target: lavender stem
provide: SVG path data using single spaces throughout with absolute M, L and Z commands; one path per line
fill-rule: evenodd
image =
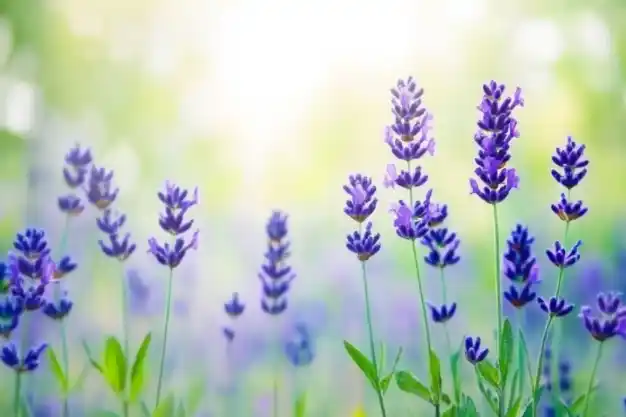
M 166 307 L 164 323 L 164 331 L 162 347 L 162 351 L 160 361 L 155 406 L 155 410 L 159 403 L 161 394 L 164 370 L 165 359 L 166 355 L 169 326 L 171 314 L 172 291 L 173 283 L 173 268 L 170 268 L 170 271 L 168 281 L 168 285 Z

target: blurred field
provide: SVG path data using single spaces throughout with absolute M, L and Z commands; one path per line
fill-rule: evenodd
M 97 163 L 114 170 L 121 194 L 116 207 L 128 214 L 130 228 L 140 248 L 124 267 L 147 282 L 151 297 L 133 319 L 134 346 L 149 328 L 159 340 L 166 275 L 146 253 L 148 237 L 159 234 L 157 192 L 168 179 L 200 190 L 201 203 L 194 214 L 202 233 L 200 250 L 176 273 L 176 305 L 167 389 L 182 393 L 199 377 L 208 383 L 202 415 L 224 417 L 218 408 L 231 372 L 223 366 L 226 353 L 221 327 L 227 323 L 222 304 L 237 290 L 249 307 L 238 323 L 237 380 L 249 409 L 244 416 L 270 416 L 267 404 L 271 397 L 271 347 L 277 331 L 288 331 L 295 322 L 305 321 L 316 336 L 316 359 L 308 369 L 284 369 L 283 386 L 307 387 L 313 417 L 347 416 L 361 403 L 372 417 L 376 415 L 375 400 L 342 349 L 343 338 L 366 347 L 359 264 L 344 249 L 344 237 L 353 226 L 343 215 L 343 185 L 349 173 L 362 172 L 380 181 L 392 157 L 382 139 L 383 128 L 391 122 L 389 90 L 398 78 L 413 75 L 425 89 L 424 103 L 433 114 L 438 153 L 425 164 L 437 200 L 450 205 L 450 225 L 462 236 L 462 262 L 448 273 L 449 295 L 459 303 L 459 315 L 451 325 L 456 342 L 468 333 L 482 335 L 492 345 L 493 315 L 493 254 L 490 210 L 469 193 L 468 178 L 473 169 L 473 136 L 482 83 L 494 79 L 524 90 L 526 105 L 519 113 L 521 137 L 514 145 L 513 163 L 521 172 L 521 187 L 503 207 L 502 240 L 518 221 L 529 225 L 536 237 L 546 294 L 554 287 L 556 272 L 544 261 L 543 250 L 562 235 L 563 226 L 548 209 L 561 192 L 549 174 L 552 151 L 570 135 L 587 145 L 591 172 L 575 196 L 589 204 L 590 214 L 572 228 L 570 236 L 584 240 L 583 261 L 566 275 L 566 291 L 578 305 L 592 302 L 595 290 L 625 289 L 626 246 L 624 216 L 626 165 L 626 5 L 624 1 L 371 0 L 367 1 L 129 0 L 0 0 L 0 190 L 0 251 L 9 251 L 14 234 L 28 225 L 45 228 L 55 245 L 61 238 L 63 223 L 55 198 L 64 192 L 61 170 L 66 150 L 77 142 L 92 147 Z M 417 290 L 409 245 L 395 237 L 386 207 L 400 195 L 380 188 L 381 205 L 373 220 L 383 236 L 383 252 L 372 261 L 370 273 L 377 335 L 388 344 L 389 362 L 399 345 L 407 352 L 400 367 L 425 374 Z M 81 264 L 66 284 L 77 305 L 70 322 L 72 368 L 78 372 L 86 362 L 79 341 L 100 344 L 104 334 L 118 333 L 122 267 L 100 255 L 92 210 L 71 224 L 67 249 Z M 256 275 L 263 256 L 265 222 L 273 208 L 289 212 L 294 266 L 297 272 L 288 312 L 277 321 L 260 313 L 260 285 Z M 619 381 L 626 362 L 623 345 L 615 341 L 602 364 L 602 400 L 608 416 L 619 416 L 626 389 Z M 575 360 L 576 389 L 583 389 L 591 363 L 579 320 L 573 315 L 567 319 L 564 353 Z M 91 375 L 76 409 L 111 404 L 100 379 Z M 424 406 L 392 389 L 390 416 L 418 415 Z M 57 405 L 48 377 L 40 374 L 30 383 L 39 400 Z M 525 318 L 534 350 L 544 318 L 530 311 Z M 438 301 L 440 289 L 437 273 L 428 274 L 427 294 Z M 1 378 L 0 406 L 10 401 L 11 379 Z M 47 325 L 42 336 L 57 345 L 57 328 Z M 467 368 L 467 384 L 473 386 L 473 376 Z M 284 394 L 284 416 L 290 407 Z

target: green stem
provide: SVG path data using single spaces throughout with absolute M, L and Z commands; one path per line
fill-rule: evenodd
M 496 344 L 496 355 L 498 359 L 501 352 L 499 347 L 502 328 L 503 326 L 502 295 L 500 272 L 501 274 L 500 257 L 499 222 L 498 215 L 497 204 L 492 204 L 493 210 L 494 234 L 495 270 L 495 280 L 497 307 L 497 321 Z M 499 416 L 504 417 L 505 410 L 504 409 L 506 390 L 506 382 L 504 379 L 501 383 L 501 394 L 499 402 Z
M 454 363 L 452 359 L 452 348 L 450 336 L 447 324 L 447 322 L 443 323 L 444 328 L 444 332 L 446 343 L 446 353 L 449 359 L 451 374 L 453 377 L 453 386 L 455 401 L 456 405 L 460 403 L 460 392 L 457 391 L 458 385 L 456 380 L 457 376 L 454 367 Z M 442 303 L 447 306 L 447 288 L 445 280 L 445 273 L 444 268 L 440 268 L 440 279 L 442 287 Z
M 167 346 L 168 335 L 171 312 L 172 291 L 173 283 L 173 268 L 170 268 L 170 274 L 169 272 L 167 295 L 166 306 L 164 322 L 163 341 L 159 369 L 156 397 L 156 401 L 155 410 L 157 406 L 158 407 L 161 395 L 165 361 Z
M 599 342 L 596 357 L 593 366 L 588 385 L 585 398 L 585 404 L 583 412 L 581 417 L 587 417 L 590 403 L 591 392 L 593 388 L 595 376 L 597 372 L 602 353 L 604 342 Z
M 377 361 L 372 322 L 370 305 L 369 292 L 366 263 L 365 261 L 361 262 L 362 278 L 364 290 L 366 313 L 366 320 L 368 328 L 369 340 L 372 362 L 375 370 L 378 374 L 378 365 Z M 386 417 L 387 415 L 383 397 L 377 380 L 376 387 L 376 393 L 382 417 Z M 376 375 L 377 379 L 380 375 Z
M 550 316 L 547 321 L 546 325 L 542 334 L 539 352 L 538 356 L 538 360 L 537 367 L 535 375 L 535 381 L 532 387 L 531 397 L 533 402 L 533 411 L 532 416 L 537 417 L 538 403 L 539 398 L 535 394 L 539 387 L 540 382 L 544 356 L 544 352 L 551 324 L 553 320 L 553 316 Z
M 16 370 L 15 375 L 14 400 L 13 399 L 14 414 L 17 417 L 21 416 L 20 415 L 20 400 L 21 396 L 22 378 L 22 373 Z
M 128 292 L 124 268 L 122 265 L 122 278 L 121 282 L 122 300 L 122 312 L 123 342 L 123 349 L 124 356 L 128 363 L 130 358 L 129 337 L 129 322 L 128 305 L 129 301 L 128 296 Z M 129 407 L 127 398 L 122 399 L 122 411 L 124 417 L 129 417 Z M 129 385 L 127 380 L 126 383 L 125 395 L 128 393 Z
M 70 375 L 70 371 L 69 352 L 66 322 L 67 317 L 62 319 L 60 323 L 61 348 L 61 352 L 65 376 L 69 381 Z M 70 216 L 66 216 L 61 239 L 59 246 L 59 256 L 62 256 L 66 249 L 69 232 L 69 224 Z M 62 409 L 63 417 L 70 417 L 69 399 L 69 395 L 64 395 Z M 61 284 L 59 281 L 55 286 L 55 297 L 58 302 L 63 296 L 61 289 Z

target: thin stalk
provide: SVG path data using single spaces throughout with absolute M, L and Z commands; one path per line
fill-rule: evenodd
M 13 401 L 14 413 L 15 416 L 18 417 L 20 416 L 20 400 L 21 396 L 22 378 L 22 373 L 16 370 L 15 374 L 15 378 L 14 397 Z
M 420 298 L 420 304 L 425 332 L 428 356 L 432 350 L 432 344 L 430 330 L 430 325 L 429 325 L 425 299 L 422 281 L 419 264 L 419 260 L 417 252 L 416 242 L 412 240 L 411 246 L 414 263 L 415 272 L 418 285 L 418 289 Z M 409 187 L 409 193 L 410 209 L 413 210 L 414 200 L 413 189 Z M 407 171 L 411 173 L 411 166 L 410 161 L 407 161 Z
M 444 332 L 446 343 L 446 353 L 449 359 L 451 375 L 455 376 L 454 365 L 452 359 L 452 348 L 450 336 L 447 324 L 447 322 L 443 323 L 444 328 Z M 440 279 L 442 287 L 442 303 L 447 306 L 447 288 L 445 280 L 445 273 L 444 268 L 440 268 Z M 460 402 L 460 393 L 457 392 L 457 386 L 456 381 L 453 381 L 453 385 L 455 400 L 457 404 Z
M 124 269 L 122 265 L 122 278 L 121 282 L 122 302 L 122 318 L 121 316 L 123 331 L 123 353 L 128 363 L 130 363 L 129 332 L 129 321 L 128 306 L 129 302 L 128 291 Z M 124 398 L 122 404 L 123 417 L 129 417 L 129 408 L 127 398 Z M 129 385 L 127 380 L 126 383 L 125 394 L 128 394 Z
M 542 334 L 539 352 L 538 356 L 538 360 L 536 372 L 535 377 L 535 381 L 532 387 L 531 397 L 533 402 L 533 412 L 531 416 L 538 417 L 537 411 L 538 409 L 538 398 L 536 398 L 535 393 L 539 386 L 543 364 L 545 346 L 549 332 L 550 326 L 553 320 L 553 316 L 550 316 L 547 321 L 546 325 Z
M 68 343 L 66 317 L 60 321 L 61 352 L 65 376 L 68 380 L 70 377 L 69 373 L 70 371 L 69 350 Z M 69 224 L 70 216 L 66 216 L 61 239 L 59 246 L 59 256 L 63 256 L 63 252 L 65 251 L 67 244 L 69 232 Z M 69 395 L 64 395 L 62 409 L 62 413 L 63 417 L 70 417 L 69 399 Z M 55 297 L 58 302 L 63 296 L 61 289 L 61 283 L 57 283 L 55 286 Z
M 274 417 L 278 417 L 279 413 L 279 395 L 278 372 L 278 366 L 275 366 L 274 378 L 273 379 L 272 398 L 273 396 L 272 405 L 273 403 L 272 412 L 272 416 Z
M 371 314 L 367 274 L 366 261 L 361 262 L 362 277 L 364 292 L 366 312 L 366 320 L 368 328 L 369 340 L 372 362 L 375 370 L 379 370 L 376 354 Z M 387 415 L 383 397 L 377 381 L 376 386 L 376 393 L 382 417 L 386 417 Z
M 500 255 L 499 224 L 497 204 L 492 204 L 493 210 L 494 234 L 495 276 L 497 308 L 497 321 L 496 344 L 496 355 L 499 359 L 500 352 L 500 348 L 499 348 L 501 333 L 503 325 L 502 296 L 500 273 L 501 268 L 500 263 Z M 499 403 L 499 411 L 498 413 L 499 417 L 504 417 L 505 410 L 504 409 L 506 390 L 506 381 L 502 381 L 501 396 Z
M 164 324 L 162 351 L 160 361 L 156 395 L 155 408 L 158 407 L 161 395 L 165 361 L 169 328 L 171 313 L 173 278 L 173 268 L 170 268 L 170 271 L 168 281 L 167 297 Z
M 599 342 L 595 360 L 593 366 L 588 385 L 585 398 L 585 405 L 583 410 L 582 417 L 588 417 L 588 408 L 589 410 L 591 391 L 592 391 L 595 378 L 598 368 L 602 354 L 604 342 Z

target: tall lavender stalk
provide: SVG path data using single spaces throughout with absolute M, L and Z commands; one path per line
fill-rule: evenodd
M 235 342 L 236 334 L 236 330 L 234 329 L 234 321 L 244 313 L 245 309 L 245 305 L 240 300 L 238 293 L 233 293 L 230 299 L 224 305 L 224 311 L 226 314 L 233 322 L 232 324 L 223 328 L 222 331 L 227 343 L 226 350 L 227 355 L 226 362 L 229 385 L 227 395 L 227 400 L 224 412 L 224 415 L 230 415 L 234 416 L 238 415 L 236 406 L 233 402 L 235 395 L 236 386 L 235 365 L 233 355 L 233 343 Z
M 363 224 L 374 212 L 377 206 L 376 189 L 370 177 L 359 174 L 349 177 L 348 184 L 344 186 L 344 190 L 349 196 L 344 209 L 344 213 L 358 224 L 358 230 L 347 236 L 346 248 L 355 255 L 361 264 L 361 272 L 364 295 L 371 363 L 373 368 L 374 375 L 368 375 L 376 393 L 382 417 L 386 417 L 387 414 L 383 396 L 384 392 L 380 384 L 380 370 L 375 345 L 375 340 L 371 312 L 369 286 L 367 274 L 367 261 L 381 250 L 380 234 L 372 232 L 372 223 L 368 222 L 363 231 Z
M 267 249 L 264 255 L 265 261 L 258 275 L 262 288 L 261 305 L 262 311 L 273 317 L 277 317 L 285 312 L 288 306 L 287 295 L 296 276 L 292 268 L 287 262 L 291 254 L 291 244 L 287 238 L 288 232 L 287 215 L 280 211 L 273 211 L 266 225 Z M 273 352 L 274 377 L 272 389 L 272 417 L 277 417 L 279 413 L 279 385 L 280 363 L 278 359 L 280 351 L 279 342 Z M 278 332 L 274 336 L 277 341 L 281 340 Z
M 149 248 L 148 252 L 154 256 L 158 263 L 168 268 L 169 271 L 165 312 L 163 327 L 163 339 L 159 367 L 155 405 L 155 410 L 159 404 L 161 396 L 168 337 L 172 304 L 172 295 L 174 271 L 181 263 L 188 251 L 197 249 L 199 230 L 195 230 L 190 238 L 184 236 L 193 226 L 194 220 L 187 220 L 185 217 L 189 209 L 198 203 L 198 192 L 196 188 L 190 197 L 188 191 L 176 185 L 166 182 L 164 191 L 158 193 L 158 198 L 164 206 L 164 213 L 160 214 L 159 225 L 162 230 L 174 237 L 174 242 L 160 244 L 156 238 L 150 238 L 148 242 Z
M 556 241 L 551 249 L 546 250 L 546 254 L 550 262 L 559 269 L 554 299 L 559 300 L 566 269 L 572 266 L 579 261 L 581 256 L 579 250 L 582 244 L 580 240 L 568 251 L 565 246 L 571 222 L 580 218 L 586 214 L 588 210 L 581 201 L 572 202 L 570 198 L 572 188 L 578 185 L 586 175 L 589 161 L 584 159 L 585 145 L 579 146 L 568 136 L 566 147 L 562 148 L 557 148 L 552 160 L 558 169 L 552 169 L 551 176 L 561 185 L 567 189 L 567 196 L 563 193 L 559 202 L 551 205 L 552 210 L 565 224 L 563 242 Z M 547 321 L 542 334 L 534 388 L 537 389 L 540 379 L 544 356 L 543 354 L 555 315 L 550 315 Z M 537 417 L 538 401 L 534 401 L 534 416 Z M 553 338 L 552 345 L 558 349 L 558 341 Z M 558 358 L 558 351 L 553 352 L 553 357 Z
M 470 178 L 471 193 L 476 195 L 492 207 L 494 231 L 494 249 L 495 267 L 494 276 L 497 306 L 497 327 L 496 336 L 497 356 L 501 360 L 499 347 L 503 325 L 503 309 L 502 301 L 500 253 L 498 205 L 506 199 L 513 188 L 518 188 L 519 180 L 516 170 L 507 166 L 510 159 L 510 149 L 512 140 L 520 136 L 517 130 L 517 121 L 512 115 L 513 110 L 524 104 L 521 94 L 521 89 L 517 88 L 512 97 L 504 97 L 505 85 L 492 81 L 483 86 L 483 97 L 478 109 L 481 113 L 481 118 L 477 123 L 478 129 L 473 138 L 479 149 L 477 156 L 475 160 L 477 167 L 474 172 L 478 179 Z M 499 405 L 499 416 L 504 417 L 505 390 L 503 385 Z M 482 183 L 480 187 L 478 181 Z
M 414 78 L 410 77 L 406 80 L 399 80 L 392 90 L 392 112 L 396 121 L 385 129 L 385 143 L 389 146 L 392 153 L 397 159 L 404 162 L 406 167 L 399 172 L 394 164 L 388 164 L 384 185 L 388 187 L 398 186 L 408 191 L 409 204 L 401 200 L 392 206 L 391 210 L 395 216 L 394 225 L 398 236 L 410 241 L 412 254 L 419 294 L 423 325 L 426 338 L 426 346 L 429 353 L 433 351 L 425 297 L 416 242 L 423 238 L 429 230 L 430 206 L 430 200 L 433 190 L 428 191 L 423 202 L 415 200 L 414 190 L 426 184 L 428 176 L 422 172 L 422 167 L 416 164 L 427 154 L 434 155 L 435 147 L 435 140 L 429 135 L 431 128 L 428 124 L 433 118 L 422 105 L 423 89 L 418 88 Z

